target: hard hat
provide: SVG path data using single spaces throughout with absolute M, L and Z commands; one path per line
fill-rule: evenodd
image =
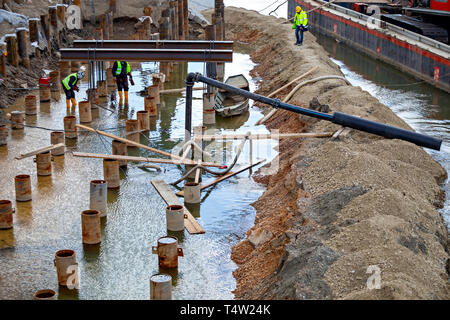
M 77 73 L 77 77 L 80 79 L 83 79 L 85 75 L 86 74 L 82 71 L 78 71 Z
M 296 12 L 300 12 L 301 11 L 301 7 L 299 6 L 296 7 Z

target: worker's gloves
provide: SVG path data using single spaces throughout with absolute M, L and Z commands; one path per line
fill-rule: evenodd
M 79 91 L 79 90 L 78 86 L 74 86 L 74 91 L 75 89 L 78 93 Z

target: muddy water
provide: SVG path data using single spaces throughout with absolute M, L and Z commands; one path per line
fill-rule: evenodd
M 321 35 L 316 35 L 318 41 L 330 54 L 334 62 L 339 65 L 346 78 L 355 86 L 359 86 L 390 108 L 416 131 L 444 140 L 440 151 L 424 149 L 449 172 L 450 168 L 450 94 L 401 72 L 389 65 L 354 50 L 342 43 L 338 43 L 329 37 Z M 446 200 L 441 212 L 450 230 L 450 184 L 448 179 L 442 186 L 446 193 Z
M 203 192 L 201 205 L 188 207 L 207 233 L 200 235 L 190 235 L 187 231 L 168 234 L 177 236 L 185 256 L 180 258 L 178 271 L 159 270 L 156 256 L 152 254 L 152 246 L 156 245 L 159 237 L 167 235 L 165 219 L 165 204 L 149 182 L 153 179 L 162 179 L 169 183 L 183 176 L 183 168 L 171 165 L 161 165 L 162 172 L 139 168 L 139 163 L 129 163 L 127 170 L 121 170 L 121 189 L 108 191 L 108 216 L 102 220 L 102 241 L 100 245 L 83 245 L 81 235 L 81 212 L 89 207 L 89 184 L 91 180 L 103 179 L 102 160 L 75 157 L 68 153 L 64 156 L 54 157 L 52 175 L 48 177 L 37 177 L 34 159 L 14 160 L 15 156 L 50 144 L 50 131 L 34 128 L 26 128 L 22 131 L 11 131 L 7 147 L 0 147 L 0 164 L 2 179 L 0 198 L 15 200 L 14 175 L 31 174 L 33 201 L 25 203 L 15 202 L 14 229 L 0 232 L 0 299 L 31 299 L 35 291 L 46 288 L 57 290 L 59 299 L 149 299 L 149 277 L 160 271 L 173 275 L 173 299 L 232 299 L 235 282 L 231 272 L 237 267 L 230 259 L 231 247 L 244 237 L 254 220 L 254 209 L 249 205 L 263 193 L 264 187 L 254 182 L 247 171 Z M 125 137 L 125 119 L 136 119 L 136 112 L 144 109 L 144 98 L 138 94 L 149 81 L 149 75 L 159 67 L 154 63 L 133 64 L 134 86 L 130 88 L 129 106 L 125 107 L 104 98 L 101 105 L 111 108 L 113 112 L 102 109 L 93 110 L 92 126 Z M 141 143 L 170 152 L 184 136 L 184 95 L 163 95 L 157 118 L 151 122 L 151 132 L 141 134 Z M 80 286 L 77 291 L 58 288 L 55 268 L 53 264 L 54 253 L 62 249 L 72 249 L 76 251 L 80 275 Z M 63 117 L 70 113 L 78 116 L 78 109 L 66 110 L 65 95 L 38 106 L 38 116 L 26 117 L 26 125 L 63 130 Z M 222 132 L 268 132 L 264 127 L 253 125 L 262 116 L 256 109 L 239 118 L 218 121 L 215 127 L 207 129 Z M 78 140 L 66 142 L 68 150 L 86 152 L 111 154 L 111 140 L 88 132 L 79 132 Z M 165 89 L 182 87 L 187 72 L 205 70 L 202 63 L 176 64 L 171 81 L 165 85 Z M 226 66 L 226 75 L 243 73 L 250 81 L 249 71 L 254 67 L 248 56 L 236 53 L 232 64 Z M 207 146 L 209 151 L 224 155 L 223 163 L 231 163 L 238 141 Z M 269 144 L 262 142 L 254 145 L 255 157 L 271 159 L 277 154 L 273 149 L 275 142 Z M 202 91 L 195 91 L 193 105 L 193 126 L 202 124 Z M 128 148 L 128 154 L 153 157 L 151 153 L 135 148 Z M 83 81 L 77 96 L 78 101 L 86 97 L 87 81 Z M 7 111 L 23 110 L 23 97 Z M 239 162 L 248 162 L 248 143 Z M 210 175 L 202 175 L 205 182 L 215 179 Z M 253 91 L 256 85 L 250 80 Z

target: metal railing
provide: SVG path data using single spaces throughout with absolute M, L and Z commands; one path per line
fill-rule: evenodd
M 327 10 L 327 6 L 329 8 L 345 14 L 351 17 L 357 18 L 367 23 L 369 19 L 381 21 L 380 22 L 384 26 L 376 28 L 379 31 L 388 30 L 402 35 L 411 39 L 432 47 L 436 48 L 450 54 L 450 46 L 443 43 L 427 37 L 418 34 L 411 31 L 389 23 L 355 11 L 335 4 L 330 3 L 330 4 L 323 8 L 322 10 Z M 327 1 L 319 0 L 312 0 L 315 2 L 322 4 L 328 3 Z M 307 2 L 312 2 L 309 0 L 303 0 Z

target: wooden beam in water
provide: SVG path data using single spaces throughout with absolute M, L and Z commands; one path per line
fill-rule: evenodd
M 184 219 L 184 224 L 189 233 L 194 234 L 204 234 L 205 232 L 204 230 L 197 221 L 192 215 L 187 208 L 186 209 L 180 201 L 172 191 L 167 183 L 162 180 L 152 180 L 151 183 L 168 206 L 171 205 L 179 205 L 183 206 L 185 215 L 188 217 Z
M 94 158 L 108 159 L 123 160 L 139 162 L 159 163 L 168 164 L 174 164 L 179 165 L 177 164 L 190 165 L 197 165 L 197 162 L 188 159 L 176 160 L 157 158 L 139 157 L 119 155 L 99 154 L 91 153 L 73 152 L 73 155 L 77 157 Z M 207 163 L 202 163 L 203 166 L 214 167 L 220 167 L 220 164 L 211 163 L 205 162 Z
M 65 146 L 64 143 L 60 143 L 58 144 L 49 146 L 41 148 L 31 152 L 25 154 L 21 154 L 18 156 L 14 158 L 17 160 L 21 160 L 35 155 L 53 150 Z
M 240 167 L 235 171 L 230 172 L 225 175 L 221 176 L 218 178 L 210 182 L 203 184 L 200 185 L 200 190 L 203 190 L 212 186 L 218 183 L 236 175 L 257 165 L 258 165 L 266 160 L 262 159 L 252 164 Z M 177 191 L 176 195 L 182 197 L 184 197 L 184 191 L 182 190 L 178 192 Z

